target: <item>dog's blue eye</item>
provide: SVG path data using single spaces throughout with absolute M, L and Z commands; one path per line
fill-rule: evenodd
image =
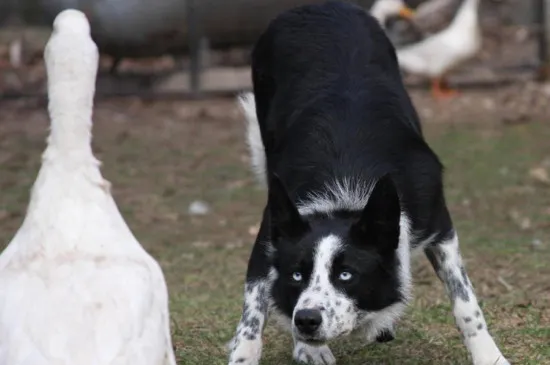
M 297 282 L 301 282 L 302 280 L 302 274 L 299 272 L 294 272 L 292 275 L 293 280 Z
M 349 272 L 342 272 L 339 277 L 340 280 L 343 281 L 348 281 L 352 279 L 353 275 Z

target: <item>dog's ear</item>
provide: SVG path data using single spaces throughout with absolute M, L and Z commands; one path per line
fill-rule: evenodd
M 399 196 L 395 185 L 389 175 L 385 175 L 378 181 L 373 189 L 368 201 L 359 218 L 352 226 L 350 232 L 353 240 L 364 247 L 375 247 L 379 252 L 386 253 L 393 252 L 398 246 L 399 242 L 401 209 Z
M 294 238 L 299 237 L 306 233 L 309 229 L 309 224 L 300 215 L 296 206 L 289 196 L 287 191 L 281 179 L 277 174 L 273 174 L 269 182 L 269 187 L 268 202 L 272 241 L 281 237 L 290 238 Z

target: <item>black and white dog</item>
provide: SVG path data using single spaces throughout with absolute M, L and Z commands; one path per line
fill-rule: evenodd
M 255 170 L 268 186 L 268 200 L 260 230 L 248 265 L 242 318 L 230 346 L 229 364 L 258 365 L 262 349 L 262 332 L 269 313 L 277 317 L 291 332 L 295 342 L 294 359 L 309 364 L 334 364 L 335 360 L 326 343 L 334 338 L 354 332 L 363 335 L 366 342 L 392 340 L 394 332 L 394 323 L 403 312 L 411 295 L 410 250 L 424 250 L 447 289 L 458 328 L 476 365 L 509 365 L 489 333 L 482 313 L 462 262 L 457 237 L 444 199 L 441 163 L 423 138 L 418 117 L 402 82 L 394 49 L 376 20 L 356 6 L 331 1 L 322 4 L 299 7 L 284 13 L 274 20 L 255 45 L 252 57 L 253 94 L 240 99 L 248 120 L 248 138 Z

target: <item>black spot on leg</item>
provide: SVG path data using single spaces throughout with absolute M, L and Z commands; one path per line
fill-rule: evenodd
M 261 313 L 264 314 L 267 312 L 268 302 L 266 286 L 265 284 L 260 284 L 258 288 L 258 294 L 256 310 L 257 310 Z
M 479 318 L 481 316 L 481 312 L 478 310 L 476 310 L 475 313 L 474 312 L 476 318 Z
M 465 317 L 463 318 L 465 323 L 468 323 L 472 321 L 472 318 L 470 317 Z
M 442 264 L 446 262 L 447 258 L 447 254 L 442 250 L 436 250 L 436 254 L 438 261 Z
M 255 318 L 250 319 L 249 324 L 249 329 L 251 333 L 251 334 L 255 335 L 259 334 L 260 330 L 260 321 L 258 317 L 253 317 Z
M 237 363 L 243 363 L 247 360 L 244 358 L 239 358 L 234 362 Z
M 477 325 L 477 329 L 480 330 L 484 329 L 483 328 L 483 324 L 481 323 L 480 323 Z
M 460 278 L 455 275 L 451 270 L 446 270 L 444 275 L 444 280 L 448 290 L 450 296 L 453 301 L 457 298 L 460 298 L 462 301 L 467 302 L 470 300 L 468 291 L 467 290 Z
M 235 349 L 239 342 L 239 337 L 251 341 L 256 340 L 261 334 L 263 328 L 262 325 L 262 319 L 267 313 L 268 301 L 266 293 L 266 283 L 261 282 L 255 285 L 249 285 L 246 287 L 245 302 L 243 306 L 243 311 L 241 320 L 237 330 L 237 337 L 234 345 Z
M 436 273 L 440 273 L 441 267 L 442 261 L 441 263 L 438 256 L 436 253 L 442 251 L 432 247 L 426 247 L 425 252 L 426 256 L 430 262 Z
M 461 266 L 461 273 L 464 285 L 467 287 L 471 286 L 464 266 Z

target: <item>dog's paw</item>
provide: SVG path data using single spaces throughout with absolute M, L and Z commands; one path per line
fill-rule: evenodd
M 389 342 L 395 339 L 395 335 L 392 329 L 385 329 L 377 335 L 376 340 L 376 342 L 380 343 L 384 343 Z
M 393 326 L 389 326 L 384 328 L 370 327 L 365 328 L 364 332 L 362 332 L 366 341 L 367 345 L 375 343 L 381 343 L 393 341 L 395 337 L 395 330 Z
M 333 365 L 337 363 L 331 351 L 327 345 L 316 347 L 312 346 L 299 342 L 298 342 L 294 349 L 293 356 L 296 361 L 302 363 L 310 365 Z
M 258 365 L 261 357 L 262 348 L 262 344 L 261 340 L 254 340 L 238 339 L 234 338 L 230 343 L 231 349 L 231 353 L 229 359 L 229 365 Z

